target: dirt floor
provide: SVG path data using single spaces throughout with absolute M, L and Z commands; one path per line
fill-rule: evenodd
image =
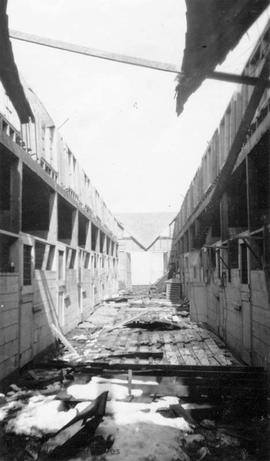
M 0 461 L 23 460 L 47 460 L 54 459 L 110 461 L 179 461 L 242 460 L 253 461 L 270 459 L 270 434 L 269 419 L 265 411 L 250 412 L 251 399 L 246 407 L 242 399 L 227 400 L 227 378 L 237 380 L 229 383 L 236 396 L 238 380 L 246 381 L 245 366 L 237 361 L 221 342 L 202 326 L 191 322 L 187 311 L 179 306 L 172 305 L 164 300 L 131 299 L 127 301 L 105 303 L 67 336 L 76 354 L 63 347 L 22 371 L 21 375 L 0 396 Z M 222 386 L 216 387 L 222 398 L 208 391 L 219 378 Z M 238 387 L 242 389 L 241 381 Z

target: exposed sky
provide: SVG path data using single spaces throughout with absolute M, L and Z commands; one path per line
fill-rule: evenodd
M 19 70 L 47 108 L 63 136 L 108 205 L 113 212 L 143 212 L 178 211 L 184 195 L 200 163 L 202 157 L 236 86 L 232 84 L 210 80 L 206 81 L 187 103 L 182 116 L 176 117 L 174 93 L 176 82 L 173 74 L 121 64 L 73 54 L 13 40 L 12 44 L 16 62 Z M 75 0 L 8 0 L 9 28 L 100 49 L 174 64 L 180 66 L 184 48 L 186 27 L 185 0 Z M 241 42 L 218 70 L 240 73 L 269 16 L 269 9 L 244 37 Z

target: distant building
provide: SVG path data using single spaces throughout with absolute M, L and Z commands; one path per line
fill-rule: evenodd
M 172 236 L 170 233 L 169 224 L 174 217 L 174 213 L 125 213 L 121 214 L 117 214 L 117 217 L 121 231 L 119 238 L 119 288 L 132 288 L 135 290 L 145 288 L 155 283 L 168 272 L 169 255 L 171 250 Z

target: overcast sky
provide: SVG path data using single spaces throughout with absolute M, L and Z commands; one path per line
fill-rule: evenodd
M 67 53 L 13 40 L 13 48 L 18 68 L 42 101 L 58 127 L 67 119 L 60 132 L 113 212 L 177 211 L 209 141 L 220 120 L 236 85 L 220 82 L 208 81 L 190 98 L 181 117 L 176 117 L 174 96 L 175 75 Z M 185 0 L 75 0 L 8 0 L 8 11 L 10 28 L 87 46 L 180 65 L 183 53 L 186 27 Z M 230 54 L 220 69 L 235 72 L 240 72 L 269 16 L 268 11 L 245 36 L 234 52 Z

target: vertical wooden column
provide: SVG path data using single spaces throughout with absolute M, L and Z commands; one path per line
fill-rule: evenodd
M 95 251 L 98 253 L 100 253 L 100 230 L 101 229 L 97 228 L 97 233 L 96 246 Z
M 111 255 L 111 248 L 112 242 L 110 237 L 109 239 L 108 254 L 108 259 L 110 259 Z
M 223 241 L 228 239 L 229 233 L 229 212 L 228 199 L 228 195 L 226 191 L 222 196 L 221 200 L 220 201 L 220 213 L 221 233 L 221 240 Z
M 78 241 L 79 225 L 78 210 L 76 209 L 74 209 L 72 213 L 72 229 L 71 246 L 73 247 L 77 247 L 78 245 Z
M 56 242 L 58 237 L 58 194 L 54 191 L 50 193 L 49 204 L 49 222 L 48 241 L 51 242 Z
M 106 253 L 106 239 L 107 237 L 105 233 L 102 234 L 104 235 L 103 242 L 102 249 L 101 249 L 103 254 L 105 255 Z
M 188 251 L 190 252 L 192 250 L 193 246 L 193 235 L 191 225 L 188 229 Z
M 91 252 L 91 247 L 92 231 L 92 227 L 90 219 L 87 224 L 86 231 L 86 237 L 85 250 L 89 252 Z
M 227 108 L 227 110 L 224 117 L 224 160 L 226 161 L 230 148 L 230 112 Z
M 8 229 L 12 232 L 17 233 L 21 230 L 22 224 L 22 168 L 23 166 L 21 158 L 17 161 L 12 162 L 10 169 L 10 229 Z
M 23 245 L 20 236 L 17 242 L 17 261 L 18 267 L 17 272 L 22 275 L 18 277 L 18 315 L 17 319 L 18 323 L 18 351 L 16 367 L 20 368 L 21 348 L 21 320 L 22 314 L 21 310 L 22 302 L 22 289 L 23 281 L 22 277 L 23 271 Z M 11 191 L 13 180 L 15 189 L 14 193 L 18 192 L 17 199 L 18 201 L 16 206 L 17 210 L 17 224 L 18 232 L 20 232 L 22 228 L 22 198 L 23 176 L 23 163 L 20 158 L 14 167 L 13 174 L 11 174 L 12 179 L 11 182 Z

